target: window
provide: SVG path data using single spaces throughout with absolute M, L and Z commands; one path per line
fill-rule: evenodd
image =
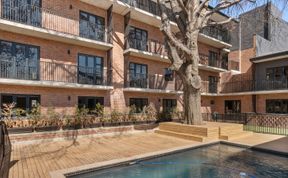
M 147 51 L 147 47 L 148 35 L 147 31 L 134 27 L 130 27 L 129 36 L 129 47 L 132 48 L 144 51 Z
M 267 68 L 266 71 L 266 79 L 272 81 L 286 81 L 288 78 L 288 66 L 281 66 L 283 67 L 279 67 Z
M 217 93 L 217 88 L 218 78 L 215 76 L 209 76 L 209 93 Z
M 264 38 L 268 40 L 269 40 L 269 23 L 265 22 L 264 25 Z
M 92 114 L 95 109 L 96 109 L 96 104 L 99 103 L 102 107 L 104 104 L 104 97 L 93 97 L 83 96 L 79 96 L 78 99 L 78 106 L 79 108 L 83 108 L 84 107 L 88 109 L 90 114 Z
M 98 85 L 102 85 L 103 83 L 103 58 L 95 56 L 87 55 L 83 54 L 79 54 L 78 59 L 78 83 L 83 84 Z
M 266 112 L 268 113 L 272 113 L 287 114 L 288 112 L 288 102 L 287 98 L 286 100 L 278 100 L 274 99 L 276 100 L 266 100 Z
M 20 95 L 6 94 L 2 94 L 1 96 L 1 100 L 0 105 L 1 103 L 1 107 L 3 110 L 3 104 L 10 104 L 14 102 L 16 104 L 15 108 L 17 108 L 25 110 L 27 112 L 32 111 L 30 110 L 38 104 L 40 104 L 40 96 L 38 95 Z
M 163 99 L 163 112 L 166 113 L 171 113 L 173 110 L 174 109 L 177 107 L 177 100 L 175 99 Z
M 225 103 L 225 113 L 241 113 L 241 101 L 239 100 L 226 100 Z
M 81 11 L 80 14 L 80 27 L 79 25 L 80 31 L 80 36 L 82 37 L 100 41 L 104 41 L 105 35 L 105 19 L 102 17 L 101 17 Z
M 143 108 L 148 105 L 148 99 L 146 98 L 130 98 L 130 104 L 128 105 L 133 106 L 133 104 L 136 108 L 136 113 L 138 113 L 142 112 Z
M 2 3 L 2 15 L 1 13 L 2 18 L 12 21 L 14 21 L 34 26 L 41 26 L 42 19 L 41 10 L 41 0 L 3 0 Z
M 3 78 L 28 79 L 26 80 L 38 80 L 39 76 L 38 77 L 39 61 L 39 47 L 35 46 L 28 45 L 11 42 L 5 41 L 0 40 L 0 77 Z
M 165 81 L 173 81 L 174 77 L 173 72 L 171 69 L 167 68 L 165 68 Z
M 131 63 L 129 65 L 129 83 L 130 87 L 143 88 L 147 88 L 147 72 L 148 68 L 147 65 L 143 64 Z
M 210 51 L 209 52 L 209 66 L 212 66 L 217 67 L 218 54 L 216 52 Z

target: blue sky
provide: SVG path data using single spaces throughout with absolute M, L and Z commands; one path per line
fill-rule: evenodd
M 246 4 L 245 3 L 244 10 L 239 13 L 242 13 L 248 11 L 255 8 L 255 7 L 260 6 L 264 4 L 268 1 L 272 2 L 275 6 L 277 6 L 279 10 L 283 13 L 282 18 L 288 22 L 288 1 L 282 0 L 256 0 L 257 4 L 256 5 Z M 209 5 L 213 6 L 220 0 L 211 0 L 211 4 Z M 230 12 L 228 15 L 236 16 L 240 15 L 238 13 L 234 13 L 230 14 Z M 236 11 L 231 10 L 234 12 Z

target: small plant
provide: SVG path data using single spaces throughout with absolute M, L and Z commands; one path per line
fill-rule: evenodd
M 14 107 L 15 109 L 16 103 L 14 102 L 10 103 L 4 103 L 3 105 L 2 114 L 4 117 L 4 118 L 8 119 L 12 119 L 13 113 Z
M 81 124 L 83 126 L 87 125 L 88 117 L 87 118 L 89 110 L 89 108 L 88 110 L 85 106 L 81 107 L 78 107 L 76 104 L 75 111 L 74 125 L 78 127 L 79 126 L 80 128 Z
M 114 109 L 111 113 L 111 122 L 118 122 L 122 121 L 123 114 L 115 110 Z
M 130 121 L 135 122 L 137 121 L 137 109 L 135 105 L 132 105 L 131 107 L 130 105 L 129 112 L 128 116 Z
M 34 126 L 38 125 L 39 121 L 41 117 L 41 106 L 39 104 L 35 104 L 37 105 L 33 106 L 29 114 L 29 117 L 27 117 L 31 119 L 31 125 Z
M 148 104 L 150 105 L 144 107 L 143 110 L 142 115 L 144 120 L 149 121 L 156 120 L 157 118 L 157 111 L 154 104 L 152 103 Z
M 26 111 L 20 108 L 16 108 L 14 112 L 16 117 L 18 118 L 22 118 L 21 117 L 26 115 Z
M 95 107 L 94 114 L 95 112 L 95 115 L 99 117 L 103 117 L 104 113 L 104 106 L 99 103 L 97 103 Z

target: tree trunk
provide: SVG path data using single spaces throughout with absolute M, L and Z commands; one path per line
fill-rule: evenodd
M 200 125 L 204 124 L 202 123 L 201 104 L 201 93 L 200 89 L 195 89 L 190 86 L 189 86 L 186 84 L 184 84 L 184 120 L 185 124 L 196 125 Z

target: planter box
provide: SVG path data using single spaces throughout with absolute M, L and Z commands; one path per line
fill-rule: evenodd
M 17 134 L 28 133 L 32 133 L 34 131 L 33 127 L 20 127 L 18 128 L 9 128 L 7 129 L 9 134 Z
M 105 123 L 102 123 L 102 126 L 105 127 L 113 127 L 122 125 L 118 122 L 109 122 Z
M 102 126 L 102 124 L 100 123 L 92 123 L 94 124 L 89 124 L 83 127 L 86 128 L 97 128 Z
M 64 130 L 75 130 L 83 128 L 82 127 L 82 125 L 80 124 L 78 124 L 76 125 L 63 126 L 62 129 Z
M 37 132 L 54 131 L 61 129 L 57 126 L 45 126 L 43 127 L 36 127 L 35 130 Z

